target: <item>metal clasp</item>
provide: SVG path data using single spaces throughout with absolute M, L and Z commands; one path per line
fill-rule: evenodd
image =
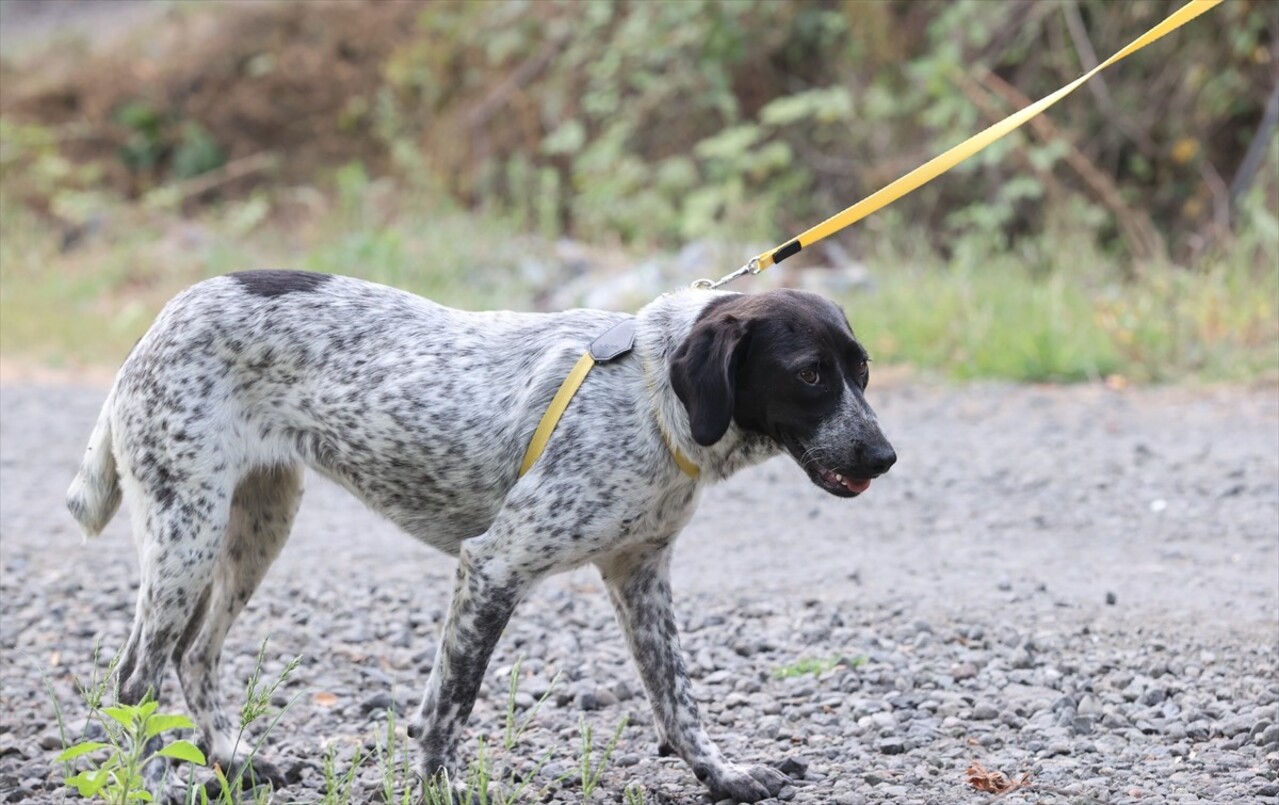
M 696 280 L 689 287 L 693 289 L 706 290 L 714 290 L 725 285 L 739 277 L 749 274 L 756 275 L 762 270 L 760 266 L 758 257 L 754 257 L 740 268 L 716 281 L 704 278 Z

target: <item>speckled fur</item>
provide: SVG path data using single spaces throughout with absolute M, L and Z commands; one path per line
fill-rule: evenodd
M 120 665 L 120 700 L 132 702 L 158 688 L 170 657 L 214 759 L 225 765 L 246 754 L 220 702 L 216 669 L 225 635 L 284 544 L 301 498 L 303 465 L 327 475 L 416 538 L 460 559 L 454 595 L 437 658 L 411 731 L 422 747 L 424 774 L 453 769 L 455 749 L 495 644 L 517 604 L 542 577 L 594 561 L 603 575 L 652 703 L 663 748 L 681 756 L 717 796 L 753 802 L 776 793 L 786 778 L 770 767 L 728 764 L 702 728 L 679 647 L 669 585 L 670 545 L 693 512 L 699 487 L 779 452 L 778 438 L 732 425 L 713 445 L 698 444 L 670 380 L 672 357 L 718 293 L 687 291 L 662 297 L 638 313 L 636 354 L 598 367 L 588 376 L 538 462 L 524 478 L 517 477 L 521 456 L 552 395 L 590 341 L 624 315 L 583 309 L 554 314 L 456 311 L 393 289 L 349 278 L 264 270 L 200 282 L 171 301 L 127 359 L 108 396 L 67 503 L 89 536 L 101 531 L 123 498 L 128 502 L 142 568 L 135 620 Z M 675 444 L 702 469 L 693 481 L 676 468 L 657 421 Z

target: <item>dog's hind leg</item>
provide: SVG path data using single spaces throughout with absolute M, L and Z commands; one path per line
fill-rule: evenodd
M 126 704 L 138 704 L 150 691 L 157 695 L 169 659 L 204 597 L 225 535 L 231 495 L 230 484 L 209 483 L 207 488 L 184 489 L 171 485 L 163 496 L 150 495 L 135 479 L 125 477 L 124 486 L 134 523 L 141 566 L 141 575 L 133 626 L 119 665 L 119 700 Z
M 208 740 L 210 759 L 220 764 L 226 773 L 248 758 L 249 750 L 238 742 L 241 725 L 230 720 L 223 709 L 218 676 L 221 652 L 227 633 L 285 544 L 301 500 L 303 476 L 302 465 L 284 465 L 251 471 L 237 485 L 231 504 L 228 530 L 210 581 L 202 597 L 202 607 L 198 607 L 172 654 L 188 705 Z M 267 763 L 255 758 L 253 772 L 259 783 L 279 776 Z
M 232 488 L 229 474 L 224 471 L 197 476 L 189 469 L 156 462 L 154 452 L 141 472 L 121 462 L 121 487 L 129 506 L 141 566 L 140 581 L 133 626 L 117 669 L 118 700 L 125 705 L 139 704 L 149 693 L 158 700 L 169 659 L 203 601 L 226 531 Z M 152 786 L 159 783 L 167 767 L 161 758 L 149 764 L 144 774 Z M 158 749 L 161 736 L 154 736 L 147 751 Z
M 684 666 L 673 609 L 670 582 L 670 545 L 633 549 L 597 562 L 629 644 L 653 710 L 662 754 L 675 753 L 686 761 L 700 780 L 710 788 L 712 798 L 752 803 L 776 795 L 789 778 L 769 766 L 741 766 L 728 763 L 702 727 L 695 698 Z

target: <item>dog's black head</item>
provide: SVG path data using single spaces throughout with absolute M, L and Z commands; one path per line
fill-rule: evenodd
M 842 310 L 821 296 L 792 290 L 775 290 L 763 294 L 720 297 L 708 304 L 670 361 L 672 387 L 688 412 L 693 438 L 706 447 L 722 439 L 732 421 L 745 430 L 766 435 L 782 445 L 806 471 L 815 484 L 834 495 L 852 497 L 868 489 L 871 480 L 889 470 L 897 458 L 883 434 L 863 394 L 869 378 L 867 353 L 855 338 Z

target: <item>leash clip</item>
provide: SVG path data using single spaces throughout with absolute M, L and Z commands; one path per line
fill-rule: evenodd
M 696 280 L 690 285 L 690 289 L 707 290 L 715 290 L 744 275 L 755 275 L 760 273 L 762 269 L 758 257 L 753 257 L 742 267 L 716 281 L 705 278 Z

